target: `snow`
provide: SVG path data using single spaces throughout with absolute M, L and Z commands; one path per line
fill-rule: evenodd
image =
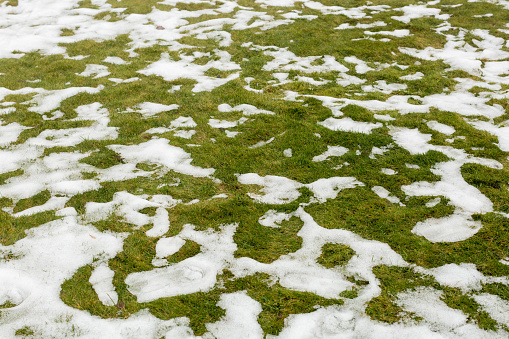
M 343 155 L 347 153 L 348 149 L 344 147 L 340 146 L 327 146 L 327 151 L 321 154 L 314 157 L 313 157 L 312 161 L 317 162 L 319 162 L 327 160 L 331 157 L 338 157 Z
M 440 123 L 436 121 L 428 121 L 427 124 L 428 127 L 434 130 L 443 134 L 450 135 L 454 134 L 455 133 L 455 129 L 453 127 Z
M 162 112 L 164 112 L 178 109 L 180 107 L 179 106 L 175 104 L 169 105 L 165 105 L 157 103 L 148 102 L 144 102 L 135 106 L 134 109 L 129 109 L 125 112 L 134 112 L 142 114 L 145 118 L 152 117 Z
M 117 153 L 128 162 L 139 163 L 143 162 L 159 164 L 177 172 L 199 177 L 208 177 L 212 175 L 215 170 L 210 168 L 206 169 L 191 165 L 192 160 L 191 156 L 182 149 L 178 147 L 170 145 L 168 140 L 160 138 L 162 139 L 156 139 L 137 145 L 128 146 L 120 145 L 112 145 L 108 147 Z
M 323 126 L 334 131 L 338 131 L 353 132 L 359 133 L 370 134 L 373 129 L 379 128 L 383 126 L 381 123 L 371 123 L 355 121 L 350 118 L 345 118 L 337 119 L 332 117 L 317 123 Z
M 98 296 L 99 300 L 106 306 L 113 306 L 117 304 L 118 300 L 118 296 L 113 286 L 112 281 L 114 276 L 114 272 L 107 266 L 103 264 L 96 267 L 93 271 L 89 279 L 89 280 Z
M 78 281 L 92 287 L 84 297 L 123 313 L 116 269 L 110 261 L 124 251 L 124 240 L 130 235 L 146 237 L 156 246 L 151 269 L 130 271 L 123 282 L 139 304 L 212 290 L 225 314 L 216 321 L 203 324 L 205 338 L 507 338 L 509 306 L 507 300 L 482 290 L 485 284 L 509 284 L 508 276 L 489 276 L 478 261 L 459 260 L 425 268 L 404 260 L 397 245 L 362 237 L 342 224 L 329 203 L 349 205 L 353 201 L 343 190 L 368 194 L 401 210 L 415 208 L 438 214 L 446 204 L 452 209 L 447 215 L 425 214 L 407 226 L 410 239 L 425 243 L 465 242 L 486 227 L 476 216 L 492 213 L 497 218 L 508 218 L 484 188 L 468 183 L 461 174 L 465 164 L 475 164 L 506 172 L 509 145 L 509 122 L 505 119 L 509 80 L 507 29 L 502 23 L 491 31 L 452 26 L 444 9 L 466 4 L 444 5 L 438 1 L 398 6 L 368 4 L 348 7 L 327 5 L 314 1 L 256 0 L 257 10 L 231 1 L 163 0 L 146 14 L 133 13 L 103 0 L 93 0 L 89 9 L 77 0 L 24 0 L 13 6 L 4 2 L 0 7 L 0 58 L 21 66 L 32 58 L 54 56 L 72 65 L 69 82 L 49 84 L 36 65 L 28 79 L 5 68 L 0 75 L 4 87 L 0 87 L 0 195 L 5 220 L 19 220 L 27 229 L 0 243 L 0 306 L 9 302 L 16 306 L 1 308 L 0 337 L 14 338 L 19 328 L 31 328 L 35 337 L 132 338 L 197 338 L 191 316 L 162 320 L 151 314 L 150 307 L 107 320 L 63 303 L 60 296 L 63 284 L 84 267 L 92 271 L 88 280 Z M 472 299 L 497 323 L 496 330 L 484 330 L 462 310 L 447 305 L 437 285 L 412 287 L 393 295 L 395 304 L 401 308 L 401 321 L 391 324 L 374 320 L 365 313 L 367 303 L 382 294 L 384 287 L 372 270 L 379 265 L 406 267 Z M 340 37 L 358 34 L 362 43 L 398 42 L 387 64 L 350 49 L 346 57 L 298 49 L 292 39 L 281 46 L 272 38 L 262 45 L 242 40 L 244 29 L 255 34 L 278 33 L 273 28 L 332 21 L 331 30 Z M 248 289 L 226 290 L 222 275 L 227 272 L 231 281 L 257 274 L 268 275 L 267 288 L 276 283 L 287 289 L 345 302 L 286 317 L 280 334 L 264 334 L 260 316 L 268 307 Z M 303 225 L 297 232 L 301 247 L 265 263 L 239 254 L 236 233 L 254 221 L 270 232 L 286 232 L 286 222 L 297 219 Z M 191 211 L 198 221 L 209 209 L 219 211 L 237 198 L 250 219 L 232 212 L 232 222 L 205 227 L 180 221 L 182 210 Z M 167 83 L 165 99 L 150 91 L 124 94 L 130 108 L 116 108 L 106 101 L 111 89 L 119 90 L 128 83 L 141 86 L 151 76 Z M 299 105 L 311 113 L 302 121 L 310 138 L 286 142 L 293 124 L 284 124 L 285 131 L 274 132 L 273 122 L 285 121 L 286 104 Z M 68 44 L 87 41 L 111 42 L 123 35 L 129 40 L 122 50 L 95 57 L 93 49 L 74 56 Z M 233 145 L 236 152 L 251 152 L 257 156 L 236 169 L 224 163 L 212 168 L 206 154 Z M 411 93 L 411 89 L 427 80 L 426 67 L 438 63 L 447 67 L 439 75 L 455 82 L 450 88 L 434 89 L 428 94 Z M 443 36 L 444 45 L 408 47 L 416 33 L 414 24 L 419 18 L 432 19 L 433 33 Z M 346 262 L 329 269 L 318 263 L 324 244 L 342 244 L 354 253 Z M 105 168 L 92 165 L 86 158 L 103 154 L 103 146 L 116 153 L 119 163 Z M 199 253 L 174 264 L 167 260 L 190 241 L 199 244 Z M 212 183 L 213 192 L 189 197 L 196 189 L 186 182 L 185 175 Z M 367 109 L 374 122 L 346 115 L 342 110 L 350 104 Z M 357 160 L 370 162 L 374 176 L 357 180 Z M 493 136 L 493 145 L 473 144 L 471 129 Z M 124 233 L 95 227 L 113 218 L 123 225 Z M 126 118 L 140 120 L 128 134 L 117 113 L 133 113 Z M 256 139 L 242 139 L 259 125 L 266 129 Z M 425 165 L 432 152 L 442 153 L 447 159 Z M 410 197 L 423 197 L 421 206 L 405 206 Z M 216 140 L 207 134 L 213 127 L 225 133 Z M 181 9 L 181 4 L 208 5 L 198 10 Z M 357 289 L 357 297 L 343 299 L 341 292 Z M 23 201 L 43 192 L 47 197 L 40 202 Z M 491 2 L 502 11 L 509 9 L 507 1 Z M 505 254 L 492 260 L 507 266 L 509 259 Z M 258 56 L 256 72 L 244 68 Z M 185 197 L 166 194 L 177 188 L 186 192 Z M 406 156 L 403 169 L 391 156 Z M 53 217 L 47 222 L 38 221 L 42 211 Z M 388 12 L 391 20 L 377 21 L 381 12 Z M 434 175 L 436 179 L 412 179 L 425 173 Z M 472 15 L 480 22 L 494 13 Z M 317 110 L 307 100 L 315 100 L 324 110 Z M 193 45 L 196 40 L 208 43 L 207 48 Z M 141 66 L 135 58 L 150 55 Z M 364 285 L 353 284 L 351 277 L 365 281 Z M 119 70 L 129 70 L 133 75 L 121 76 Z M 352 208 L 348 217 L 360 218 Z M 243 56 L 231 52 L 240 46 Z M 72 30 L 73 35 L 62 34 L 64 29 Z M 194 108 L 194 95 L 201 100 Z M 151 170 L 139 169 L 149 163 Z
M 150 271 L 133 273 L 129 274 L 125 281 L 128 286 L 128 290 L 137 297 L 138 302 L 147 302 L 161 298 L 208 291 L 216 284 L 216 276 L 226 268 L 226 264 L 233 259 L 233 254 L 237 247 L 233 240 L 233 235 L 237 225 L 222 225 L 220 232 L 208 231 L 195 231 L 193 225 L 185 225 L 182 231 L 179 235 L 182 239 L 186 239 L 194 241 L 201 245 L 202 252 L 195 256 L 184 260 L 178 263 L 161 268 L 156 268 Z

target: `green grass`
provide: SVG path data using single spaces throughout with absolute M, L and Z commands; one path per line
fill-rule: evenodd
M 30 110 L 35 93 L 7 95 L 2 102 L 13 102 L 14 111 L 1 115 L 0 128 L 14 122 L 27 127 L 13 144 L 0 147 L 0 151 L 21 150 L 43 131 L 91 127 L 94 121 L 76 121 L 78 106 L 99 102 L 108 111 L 109 125 L 118 129 L 116 140 L 83 140 L 73 147 L 41 147 L 41 158 L 64 151 L 85 154 L 79 165 L 90 166 L 73 180 L 99 178 L 101 172 L 129 162 L 111 149 L 110 145 L 137 145 L 159 137 L 190 154 L 192 166 L 215 169 L 213 179 L 168 171 L 157 163 L 136 163 L 136 169 L 150 173 L 135 178 L 100 182 L 100 189 L 70 195 L 66 207 L 75 208 L 82 221 L 105 233 L 124 233 L 123 249 L 108 261 L 119 302 L 117 306 L 103 306 L 89 281 L 95 262 L 84 264 L 61 285 L 60 298 L 67 305 L 99 317 L 125 319 L 144 308 L 160 319 L 187 317 L 196 336 L 207 332 L 206 324 L 216 322 L 227 313 L 217 305 L 222 294 L 243 291 L 262 306 L 258 321 L 265 334 L 278 335 L 290 316 L 345 302 L 355 302 L 368 282 L 347 270 L 347 263 L 357 254 L 347 245 L 329 242 L 316 249 L 316 264 L 344 275 L 354 286 L 331 299 L 286 287 L 273 276 L 260 272 L 239 278 L 226 269 L 218 273 L 217 284 L 205 291 L 139 303 L 124 281 L 130 273 L 152 271 L 159 238 L 177 236 L 186 224 L 194 224 L 197 231 L 218 231 L 223 224 L 239 224 L 233 237 L 236 247 L 232 259 L 247 258 L 269 265 L 283 256 L 289 258 L 304 245 L 303 221 L 294 215 L 276 228 L 262 226 L 258 220 L 270 209 L 291 214 L 301 206 L 322 228 L 348 230 L 365 239 L 385 243 L 411 265 L 407 267 L 377 266 L 372 269 L 380 285 L 380 294 L 361 306 L 372 319 L 390 324 L 422 321 L 397 304 L 398 294 L 425 286 L 442 291 L 444 303 L 467 314 L 469 322 L 486 330 L 508 330 L 491 318 L 474 300 L 475 291 L 466 292 L 438 284 L 431 276 L 416 273 L 415 266 L 429 269 L 452 263 L 472 263 L 486 276 L 509 277 L 509 267 L 499 261 L 509 257 L 509 219 L 494 212 L 474 215 L 483 225 L 480 231 L 465 241 L 433 243 L 411 232 L 417 222 L 451 215 L 456 208 L 444 196 L 434 208 L 424 205 L 435 196 L 407 197 L 401 187 L 422 181 L 434 183 L 442 178 L 431 171 L 437 164 L 454 160 L 435 150 L 416 155 L 395 144 L 389 132 L 391 126 L 410 128 L 431 135 L 430 144 L 464 150 L 467 155 L 501 162 L 501 170 L 470 163 L 461 166 L 461 177 L 493 202 L 493 211 L 509 213 L 509 153 L 500 150 L 496 136 L 474 128 L 468 121 L 489 119 L 430 108 L 428 113 L 403 113 L 397 110 L 380 111 L 363 108 L 358 101 L 376 100 L 385 101 L 394 95 L 413 96 L 407 102 L 421 106 L 428 96 L 455 91 L 460 79 L 488 82 L 481 75 L 453 69 L 447 60 L 424 60 L 408 55 L 403 49 L 444 48 L 448 38 L 436 31 L 445 21 L 428 15 L 405 23 L 393 18 L 404 14 L 397 8 L 420 2 L 396 0 L 372 0 L 371 5 L 390 5 L 388 10 L 368 12 L 364 18 L 353 18 L 343 14 L 324 14 L 297 1 L 295 6 L 300 15 L 317 15 L 314 20 L 300 19 L 265 30 L 258 27 L 239 29 L 228 23 L 221 28 L 233 40 L 228 46 L 219 38 L 182 30 L 179 49 L 164 40 L 134 49 L 134 35 L 124 34 L 111 39 L 68 41 L 77 35 L 76 28 L 62 28 L 60 35 L 67 40 L 59 44 L 69 56 L 88 56 L 80 61 L 34 51 L 19 58 L 0 59 L 0 88 L 16 91 L 26 88 L 54 91 L 72 87 L 102 88 L 97 94 L 81 93 L 63 100 L 58 108 L 64 117 L 48 121 L 53 112 L 39 114 Z M 354 177 L 365 186 L 342 190 L 335 199 L 307 205 L 313 195 L 309 188 L 300 188 L 301 197 L 285 205 L 268 205 L 255 202 L 247 193 L 260 193 L 261 186 L 240 184 L 237 176 L 246 173 L 281 176 L 306 184 L 329 177 Z M 123 191 L 148 199 L 155 195 L 168 195 L 182 202 L 168 209 L 170 228 L 162 237 L 147 237 L 151 223 L 137 228 L 116 211 L 103 220 L 91 222 L 85 216 L 87 202 L 106 203 Z M 480 39 L 475 30 L 486 30 L 495 37 L 508 38 L 501 30 L 509 20 L 509 11 L 494 3 L 445 0 L 427 7 L 439 8 L 452 26 L 445 34 L 465 33 L 465 42 L 475 47 Z M 16 201 L 0 195 L 0 263 L 13 262 L 24 256 L 10 248 L 26 237 L 30 229 L 59 218 L 54 210 L 16 218 L 12 214 L 43 204 L 57 194 L 46 188 L 34 196 Z M 158 76 L 138 73 L 166 53 L 174 62 L 201 52 L 192 63 L 202 66 L 220 59 L 219 52 L 227 52 L 240 69 L 228 72 L 217 66 L 208 69 L 204 75 L 216 80 L 238 72 L 240 77 L 210 91 L 193 92 L 197 81 L 185 76 L 169 82 Z M 105 9 L 89 0 L 80 1 L 79 8 L 95 9 L 94 20 L 119 21 L 156 10 L 181 12 L 218 9 L 220 4 L 198 3 L 161 4 L 157 1 L 109 0 Z M 300 69 L 269 71 L 263 67 L 274 59 L 267 51 L 253 46 L 277 46 L 302 58 L 328 55 L 347 68 L 346 75 L 356 77 L 364 83 L 340 86 L 335 81 L 344 75 L 337 71 L 310 72 Z M 384 114 L 395 119 L 369 134 L 333 131 L 316 123 L 333 116 L 319 96 L 338 98 L 342 115 L 360 122 L 379 123 L 374 114 Z M 186 17 L 188 25 L 238 16 L 241 9 L 262 12 L 279 20 L 293 8 L 264 6 L 252 0 L 240 0 L 232 13 L 218 12 Z M 219 104 L 249 104 L 275 114 L 246 116 L 250 120 L 227 130 L 241 132 L 233 138 L 209 125 L 209 119 L 235 121 L 245 116 L 240 112 L 219 112 Z M 155 136 L 145 132 L 150 128 L 167 127 L 180 116 L 191 117 L 197 125 L 191 139 L 180 138 L 171 131 Z M 180 107 L 148 118 L 127 110 L 145 101 Z M 166 258 L 170 266 L 200 253 L 203 246 L 188 238 L 180 250 Z M 411 35 L 384 41 L 366 39 L 366 31 L 382 31 L 408 28 Z M 363 91 L 362 87 L 380 82 L 406 84 L 406 88 L 389 94 Z M 0 175 L 0 188 L 27 173 L 31 160 Z M 509 287 L 501 283 L 484 283 L 481 290 L 509 301 Z M 506 112 L 491 121 L 498 125 L 509 118 L 509 103 L 499 96 L 486 103 Z M 90 64 L 105 65 L 112 74 L 99 78 L 78 76 Z M 319 163 L 311 160 L 333 146 L 347 147 L 348 153 Z M 404 207 L 380 198 L 371 189 L 381 185 L 402 201 Z M 359 74 L 345 57 L 357 56 L 375 70 Z M 367 4 L 363 0 L 342 1 L 322 0 L 322 5 L 352 8 Z M 455 128 L 452 137 L 428 128 L 428 121 L 437 121 Z M 337 30 L 339 24 L 366 24 L 384 20 L 388 26 Z M 497 92 L 479 85 L 468 90 L 474 96 L 496 97 Z M 27 325 L 15 331 L 18 336 L 32 337 L 39 334 Z M 120 57 L 129 64 L 118 65 L 102 62 L 108 56 Z M 425 76 L 419 80 L 403 80 L 399 77 L 420 72 Z M 288 73 L 287 84 L 279 84 L 273 73 Z M 328 83 L 313 85 L 297 78 L 305 76 Z M 155 206 L 138 211 L 152 218 L 156 212 Z M 129 79 L 136 77 L 140 80 L 116 84 L 108 78 Z M 296 101 L 284 100 L 290 90 L 300 94 Z M 0 1 L 0 7 L 18 5 L 17 0 Z M 386 153 L 372 157 L 372 148 L 383 148 Z M 272 142 L 256 149 L 250 146 L 273 138 Z M 0 307 L 4 313 L 16 305 L 6 302 Z M 155 29 L 156 24 L 148 19 L 143 28 Z M 384 167 L 397 171 L 396 175 L 382 174 Z M 167 33 L 170 28 L 162 26 L 155 30 Z M 256 16 L 248 24 L 266 20 Z M 290 148 L 293 157 L 286 157 L 283 152 Z M 227 194 L 227 198 L 210 199 L 219 194 Z M 251 77 L 250 87 L 262 92 L 245 89 Z M 491 12 L 492 16 L 474 18 Z M 502 84 L 501 94 L 509 88 Z M 123 12 L 110 11 L 125 7 Z

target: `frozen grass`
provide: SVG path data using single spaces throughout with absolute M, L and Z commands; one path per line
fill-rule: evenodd
M 167 338 L 407 338 L 505 338 L 509 336 L 509 41 L 509 3 L 502 1 L 439 0 L 428 2 L 388 0 L 344 1 L 239 0 L 235 1 L 112 0 L 0 1 L 0 215 L 0 332 L 2 337 Z

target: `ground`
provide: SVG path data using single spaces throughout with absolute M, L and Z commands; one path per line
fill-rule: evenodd
M 509 337 L 509 23 L 509 0 L 368 1 L 295 0 L 0 0 L 0 338 L 59 338 L 505 338 Z

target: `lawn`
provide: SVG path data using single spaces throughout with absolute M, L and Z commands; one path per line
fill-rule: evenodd
M 280 338 L 509 338 L 509 1 L 500 0 L 439 0 L 427 2 L 408 0 L 304 0 L 0 0 L 0 338 L 9 338 Z

